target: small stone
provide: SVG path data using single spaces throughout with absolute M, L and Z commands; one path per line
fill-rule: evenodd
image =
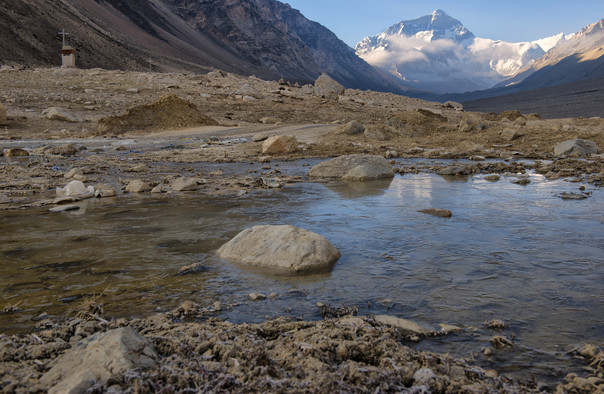
M 500 135 L 504 140 L 508 141 L 512 141 L 520 138 L 526 135 L 522 132 L 518 130 L 514 129 L 506 129 L 500 133 Z
M 252 137 L 252 141 L 255 142 L 262 142 L 268 139 L 269 138 L 268 134 L 264 133 L 260 133 L 262 134 L 257 134 Z
M 527 122 L 527 120 L 526 118 L 521 116 L 515 119 L 514 124 L 518 126 L 526 126 Z
M 583 157 L 591 155 L 597 154 L 598 150 L 597 144 L 592 141 L 579 139 L 574 139 L 572 140 L 568 140 L 558 144 L 554 148 L 554 155 L 560 157 Z
M 499 181 L 501 177 L 499 175 L 495 174 L 491 174 L 484 177 L 485 180 L 491 182 L 495 182 Z
M 81 208 L 77 205 L 71 204 L 73 205 L 62 205 L 55 207 L 49 209 L 49 212 L 56 213 L 69 211 L 78 210 Z
M 248 295 L 252 301 L 263 300 L 267 297 L 263 294 L 257 293 L 252 293 Z
M 29 156 L 29 152 L 24 149 L 18 148 L 9 148 L 11 149 L 7 149 L 3 152 L 4 157 L 22 157 Z
M 264 124 L 276 124 L 282 122 L 281 119 L 275 117 L 269 116 L 268 116 L 260 119 L 260 122 Z
M 456 110 L 457 111 L 463 111 L 464 109 L 463 104 L 456 102 L 452 101 L 448 101 L 443 104 L 443 107 L 448 108 L 452 108 Z
M 139 89 L 135 88 L 130 88 L 126 90 L 126 92 L 131 93 L 139 93 Z
M 56 146 L 45 149 L 44 148 L 44 153 L 47 154 L 53 155 L 72 156 L 76 155 L 78 153 L 78 149 L 75 145 L 71 144 L 67 144 L 65 145 Z
M 78 119 L 73 115 L 64 109 L 59 107 L 53 107 L 43 110 L 42 115 L 46 116 L 48 119 L 53 120 L 62 121 L 72 123 L 77 123 Z
M 222 309 L 222 305 L 220 301 L 217 301 L 213 303 L 213 309 L 216 311 L 221 311 Z
M 501 349 L 511 347 L 513 347 L 513 342 L 506 338 L 502 336 L 493 336 L 490 340 L 491 343 L 493 347 L 497 349 Z
M 527 185 L 531 183 L 531 180 L 527 178 L 522 178 L 518 179 L 511 181 L 512 183 L 517 184 L 523 186 Z
M 7 124 L 7 116 L 6 111 L 2 104 L 0 104 L 0 125 L 4 125 Z
M 352 121 L 342 126 L 335 130 L 334 134 L 339 135 L 357 135 L 362 133 L 365 131 L 365 127 L 359 122 L 355 120 Z
M 75 175 L 84 175 L 84 173 L 82 169 L 80 168 L 72 168 L 72 169 L 65 174 L 64 173 L 64 178 L 69 179 L 74 178 Z
M 275 136 L 269 138 L 263 142 L 262 149 L 262 154 L 275 154 L 292 153 L 298 151 L 298 143 L 295 137 L 291 136 Z
M 95 197 L 113 197 L 117 195 L 117 191 L 116 190 L 113 186 L 106 184 L 97 184 L 95 187 Z
M 152 189 L 150 185 L 148 183 L 141 180 L 133 180 L 127 185 L 126 190 L 126 192 L 131 193 L 140 193 L 149 191 Z
M 205 266 L 201 263 L 194 263 L 189 265 L 181 267 L 178 272 L 177 275 L 178 276 L 207 271 L 207 267 Z
M 485 321 L 484 324 L 485 326 L 490 329 L 505 329 L 507 325 L 506 324 L 503 320 L 497 319 L 491 319 L 493 320 Z
M 197 180 L 190 178 L 181 177 L 174 180 L 171 184 L 171 188 L 175 191 L 194 191 L 198 190 Z
M 565 193 L 560 194 L 559 197 L 564 200 L 583 200 L 588 198 L 587 196 L 583 194 L 573 193 L 563 192 Z
M 436 209 L 433 208 L 429 209 L 420 210 L 417 212 L 428 214 L 434 216 L 446 218 L 448 218 L 452 217 L 452 212 L 448 210 L 444 209 Z
M 468 170 L 465 166 L 457 165 L 451 165 L 440 169 L 435 172 L 439 175 L 444 176 L 454 176 L 467 175 L 468 171 Z
M 439 326 L 441 328 L 440 332 L 446 335 L 453 333 L 458 333 L 463 332 L 463 328 L 455 325 L 446 324 L 444 323 L 440 323 Z

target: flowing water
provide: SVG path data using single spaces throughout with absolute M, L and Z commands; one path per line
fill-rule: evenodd
M 494 184 L 479 177 L 452 180 L 428 173 L 414 175 L 396 176 L 393 180 L 337 184 L 301 183 L 278 190 L 257 191 L 242 197 L 207 197 L 194 193 L 169 196 L 131 196 L 114 199 L 93 199 L 80 202 L 81 210 L 56 214 L 35 210 L 0 213 L 0 306 L 19 304 L 20 312 L 0 315 L 0 332 L 26 332 L 39 314 L 64 315 L 84 297 L 102 293 L 107 317 L 140 316 L 174 308 L 187 299 L 208 306 L 219 300 L 226 306 L 219 316 L 234 322 L 257 322 L 280 315 L 320 320 L 316 304 L 357 306 L 361 315 L 389 313 L 436 329 L 441 322 L 466 327 L 465 333 L 419 342 L 418 348 L 451 353 L 509 373 L 557 378 L 582 366 L 566 352 L 583 342 L 604 346 L 604 191 L 595 189 L 587 200 L 566 201 L 555 195 L 578 189 L 578 185 L 562 181 L 547 181 L 534 173 L 528 186 L 513 185 L 507 177 Z M 215 250 L 240 231 L 255 224 L 291 224 L 325 235 L 343 254 L 331 273 L 304 277 L 278 276 L 243 268 L 215 257 Z M 515 348 L 486 357 L 481 352 L 495 333 L 514 339 Z M 510 328 L 497 333 L 485 328 L 483 322 L 495 318 L 506 320 Z M 431 207 L 450 209 L 454 217 L 445 219 L 416 212 Z M 202 262 L 203 272 L 178 276 L 179 267 Z M 250 301 L 248 293 L 277 294 L 262 301 Z

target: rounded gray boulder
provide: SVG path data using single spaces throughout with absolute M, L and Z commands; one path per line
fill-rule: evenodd
M 353 181 L 361 181 L 386 178 L 392 178 L 394 174 L 392 167 L 384 157 L 371 155 L 345 155 L 318 164 L 309 170 L 308 176 L 316 178 L 332 178 Z
M 325 238 L 313 232 L 290 225 L 259 225 L 244 230 L 217 250 L 219 257 L 244 265 L 269 269 L 274 272 L 283 273 L 310 274 L 329 271 L 342 254 Z

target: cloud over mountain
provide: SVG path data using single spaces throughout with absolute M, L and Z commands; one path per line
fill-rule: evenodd
M 396 24 L 378 35 L 366 38 L 355 46 L 356 53 L 371 64 L 390 72 L 419 90 L 425 90 L 437 93 L 459 92 L 486 89 L 508 78 L 543 56 L 547 52 L 539 44 L 549 49 L 565 38 L 562 34 L 535 42 L 510 43 L 475 37 L 461 22 L 451 17 L 441 10 L 436 10 L 430 15 Z

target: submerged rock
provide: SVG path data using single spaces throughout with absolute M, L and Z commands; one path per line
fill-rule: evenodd
M 250 266 L 265 268 L 284 273 L 313 273 L 329 271 L 340 256 L 340 252 L 324 237 L 304 229 L 288 225 L 258 225 L 241 232 L 231 240 L 218 249 L 217 253 L 221 258 Z
M 428 209 L 420 210 L 417 212 L 428 214 L 434 216 L 446 218 L 448 218 L 452 217 L 452 212 L 448 210 L 444 209 L 439 209 L 432 208 Z
M 466 175 L 468 174 L 468 170 L 466 166 L 460 165 L 451 165 L 440 169 L 436 172 L 438 175 L 445 176 L 455 176 Z
M 374 179 L 391 178 L 395 175 L 392 167 L 385 158 L 381 156 L 363 155 L 346 155 L 320 163 L 311 168 L 308 173 L 308 176 L 316 178 L 333 178 L 351 181 L 362 181 Z
M 431 331 L 421 326 L 416 323 L 409 320 L 398 318 L 394 316 L 386 315 L 374 315 L 374 320 L 379 323 L 395 327 L 414 335 L 425 335 Z

